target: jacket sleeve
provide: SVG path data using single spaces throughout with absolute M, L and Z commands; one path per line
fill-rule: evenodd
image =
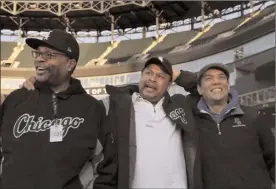
M 12 96 L 14 96 L 16 92 L 17 94 L 19 91 L 20 90 L 16 90 L 12 92 L 5 98 L 5 99 L 1 105 L 0 103 L 0 135 L 2 138 L 2 132 L 3 122 L 4 116 L 7 110 L 7 107 L 12 107 L 16 103 L 16 99 Z M 2 151 L 0 151 L 0 157 L 2 160 Z M 2 140 L 0 140 L 0 144 L 2 148 Z M 20 96 L 23 96 L 21 91 Z
M 275 183 L 275 138 L 271 129 L 267 124 L 262 124 L 266 122 L 265 117 L 265 116 L 258 115 L 256 121 L 255 121 L 259 136 L 259 142 L 263 152 L 263 156 L 268 170 L 272 181 Z
M 185 71 L 181 70 L 180 72 L 181 72 L 177 79 L 175 81 L 176 84 L 184 88 L 184 90 L 188 92 L 192 95 L 199 95 L 197 89 L 197 73 L 189 72 L 190 71 Z
M 13 107 L 14 105 L 14 104 L 18 103 L 18 98 L 16 99 L 14 98 L 15 94 L 19 93 L 21 94 L 17 96 L 21 97 L 24 96 L 24 92 L 22 93 L 23 90 L 15 90 L 9 94 L 5 99 L 1 105 L 0 103 L 0 137 L 1 135 L 0 145 L 2 150 L 2 131 L 4 117 L 6 113 L 8 107 Z M 0 177 L 0 189 L 1 189 L 2 183 L 2 177 Z M 2 161 L 2 151 L 1 149 L 0 152 L 0 158 Z M 20 98 L 19 101 L 21 100 Z
M 0 143 L 1 150 L 2 148 L 2 131 L 1 133 L 2 130 L 2 126 L 3 128 L 2 122 L 4 114 L 4 110 L 5 104 L 4 106 L 5 102 L 2 104 L 0 104 L 0 134 L 1 138 Z M 0 189 L 2 185 L 2 177 L 0 177 Z M 0 159 L 2 159 L 2 150 L 0 152 Z
M 95 178 L 93 186 L 93 189 L 116 189 L 117 187 L 117 166 L 118 168 L 117 159 L 116 146 L 113 134 L 111 130 L 112 124 L 109 123 L 109 121 L 108 116 L 104 120 L 101 128 L 100 129 L 98 137 L 98 141 L 101 148 L 97 153 L 98 159 L 98 160 L 94 162 L 95 166 Z M 106 114 L 108 114 L 109 108 L 109 98 L 105 98 L 107 99 L 102 100 L 102 103 L 105 107 Z
M 97 164 L 101 161 L 102 161 L 103 156 L 102 153 L 102 148 L 99 135 L 101 128 L 102 130 L 103 123 L 105 119 L 105 114 L 104 107 L 101 102 L 102 101 L 98 101 L 97 113 L 97 117 L 98 123 L 97 121 L 98 126 L 97 133 L 97 140 L 96 147 L 93 153 L 83 167 L 79 175 L 79 178 L 84 189 L 93 189 L 93 186 L 94 182 L 98 175 L 96 171 Z

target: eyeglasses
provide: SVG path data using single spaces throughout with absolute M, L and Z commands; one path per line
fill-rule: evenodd
M 57 55 L 67 55 L 63 53 L 58 53 L 46 52 L 32 51 L 31 54 L 32 52 L 32 57 L 35 59 L 39 57 L 40 56 L 44 57 L 42 58 L 46 60 L 47 60 L 51 59 Z

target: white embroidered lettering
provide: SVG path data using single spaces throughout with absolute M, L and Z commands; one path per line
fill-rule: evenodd
M 20 137 L 24 134 L 30 132 L 42 132 L 50 129 L 51 126 L 55 125 L 55 121 L 57 125 L 61 125 L 63 129 L 63 138 L 67 135 L 69 128 L 76 129 L 80 126 L 80 124 L 84 122 L 84 118 L 74 117 L 68 117 L 62 118 L 55 120 L 49 120 L 45 119 L 45 121 L 43 117 L 38 117 L 37 121 L 34 121 L 35 117 L 34 115 L 24 114 L 17 119 L 17 120 L 14 125 L 13 130 L 13 134 L 15 138 L 19 138 Z
M 188 123 L 185 117 L 185 113 L 183 109 L 184 108 L 179 108 L 177 109 L 173 110 L 175 111 L 170 112 L 170 113 L 169 117 L 170 116 L 172 120 L 177 120 L 179 117 L 183 123 L 186 124 Z

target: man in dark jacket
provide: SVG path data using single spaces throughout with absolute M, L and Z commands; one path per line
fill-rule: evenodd
M 79 178 L 79 174 L 86 161 L 90 159 L 96 147 L 98 130 L 101 120 L 104 115 L 103 106 L 95 99 L 86 93 L 78 80 L 71 77 L 77 63 L 79 56 L 79 46 L 76 40 L 71 34 L 58 30 L 53 30 L 48 37 L 42 40 L 29 38 L 25 42 L 32 48 L 36 50 L 32 52 L 36 73 L 36 77 L 35 90 L 28 91 L 24 88 L 13 91 L 5 100 L 1 109 L 1 115 L 0 119 L 1 129 L 1 175 L 2 189 L 79 189 L 83 188 Z
M 229 88 L 229 73 L 226 67 L 222 64 L 209 64 L 201 69 L 198 74 L 197 80 L 198 84 L 197 86 L 200 96 L 193 92 L 188 98 L 192 107 L 196 120 L 196 124 L 199 129 L 201 156 L 203 167 L 203 188 L 208 189 L 267 189 L 271 188 L 271 181 L 275 182 L 275 139 L 271 131 L 253 108 L 240 106 L 237 91 Z M 176 80 L 177 85 L 186 86 L 185 76 L 183 73 Z M 185 88 L 188 91 L 193 88 L 190 85 L 190 89 Z
M 124 87 L 105 86 L 109 95 L 108 101 L 104 103 L 106 106 L 108 115 L 106 120 L 104 134 L 100 135 L 100 139 L 103 149 L 104 159 L 98 165 L 97 169 L 98 175 L 94 183 L 94 189 L 115 188 L 176 188 L 201 189 L 200 162 L 198 148 L 198 140 L 191 111 L 187 104 L 183 95 L 177 95 L 170 97 L 167 90 L 171 83 L 173 76 L 172 66 L 167 60 L 160 57 L 153 57 L 147 61 L 141 75 L 139 86 L 131 85 Z M 186 71 L 186 78 L 190 76 Z

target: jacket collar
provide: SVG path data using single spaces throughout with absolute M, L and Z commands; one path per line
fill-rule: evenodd
M 193 120 L 191 120 L 192 115 L 187 117 L 187 113 L 185 112 L 184 107 L 180 106 L 179 102 L 173 101 L 168 92 L 167 91 L 164 95 L 164 100 L 162 105 L 166 114 L 170 119 L 184 130 L 190 132 L 194 131 L 193 130 L 193 127 L 190 126 L 190 122 L 193 122 Z M 136 85 L 130 85 L 119 87 L 112 86 L 110 85 L 106 85 L 106 90 L 109 95 L 126 94 L 132 95 L 135 92 L 139 92 L 138 86 Z
M 70 84 L 68 88 L 64 91 L 62 91 L 56 94 L 56 95 L 62 99 L 66 99 L 70 97 L 71 95 L 78 94 L 86 93 L 86 92 L 82 86 L 80 80 L 71 77 L 70 80 Z M 51 90 L 49 85 L 46 85 L 37 81 L 34 84 L 35 88 L 42 92 L 47 93 L 53 93 L 53 91 Z
M 230 112 L 229 116 L 230 115 L 243 115 L 244 113 L 240 106 L 239 101 L 238 93 L 235 89 L 231 88 L 229 92 L 229 104 L 228 102 L 227 107 L 224 108 L 222 113 L 224 114 L 223 117 Z M 211 114 L 208 109 L 208 107 L 206 103 L 203 98 L 204 97 L 201 97 L 197 105 L 197 108 L 193 110 L 196 114 L 203 113 L 207 114 Z

